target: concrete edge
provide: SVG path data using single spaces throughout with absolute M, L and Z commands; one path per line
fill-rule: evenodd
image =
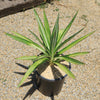
M 14 13 L 20 12 L 24 10 L 26 10 L 30 8 L 35 7 L 41 4 L 52 1 L 53 0 L 38 0 L 36 1 L 30 1 L 25 3 L 14 5 L 16 6 L 11 6 L 7 8 L 0 10 L 0 18 L 4 17 L 11 14 L 16 14 Z

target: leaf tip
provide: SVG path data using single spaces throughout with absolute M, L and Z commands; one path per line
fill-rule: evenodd
M 17 88 L 21 87 L 19 86 L 18 84 Z
M 73 79 L 76 79 L 75 75 L 74 77 L 73 75 Z
M 35 8 L 34 7 L 33 10 L 35 14 L 36 12 Z
M 8 35 L 10 33 L 5 33 L 5 35 Z
M 18 58 L 14 58 L 17 60 L 18 60 Z
M 19 88 L 22 84 L 22 82 L 21 80 L 17 87 Z
M 76 17 L 79 11 L 79 9 L 78 9 L 75 14 Z

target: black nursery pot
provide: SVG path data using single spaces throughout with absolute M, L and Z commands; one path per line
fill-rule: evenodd
M 47 79 L 43 77 L 37 72 L 36 73 L 36 77 L 38 90 L 43 94 L 46 96 L 48 96 L 59 95 L 57 94 L 61 91 L 66 75 L 67 77 L 67 74 L 64 76 L 60 78 L 56 79 L 51 79 L 53 80 Z M 69 62 L 69 69 L 71 69 L 71 65 Z

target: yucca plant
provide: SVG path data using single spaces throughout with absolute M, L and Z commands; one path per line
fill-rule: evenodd
M 59 30 L 59 13 L 58 15 L 52 32 L 51 33 L 47 17 L 45 13 L 45 11 L 43 11 L 44 17 L 44 26 L 40 18 L 35 9 L 34 8 L 34 13 L 37 20 L 40 34 L 40 37 L 39 37 L 34 33 L 30 30 L 29 30 L 32 35 L 33 33 L 33 35 L 39 43 L 40 44 L 38 44 L 34 42 L 30 39 L 18 33 L 14 32 L 12 32 L 16 35 L 14 35 L 7 33 L 5 34 L 16 40 L 32 47 L 36 48 L 42 52 L 42 55 L 36 56 L 23 56 L 19 58 L 16 59 L 29 60 L 31 60 L 35 62 L 30 66 L 29 67 L 28 71 L 26 72 L 24 76 L 20 82 L 18 86 L 20 86 L 27 77 L 41 64 L 45 62 L 49 62 L 50 65 L 53 66 L 51 65 L 56 65 L 62 70 L 69 76 L 73 78 L 75 78 L 74 74 L 70 71 L 67 67 L 60 63 L 61 61 L 65 61 L 76 64 L 84 64 L 84 63 L 80 61 L 73 58 L 71 58 L 77 56 L 87 54 L 90 52 L 78 52 L 70 54 L 64 55 L 62 55 L 63 53 L 71 48 L 89 36 L 94 33 L 94 31 L 89 33 L 86 35 L 76 40 L 69 44 L 65 47 L 63 47 L 64 45 L 78 34 L 84 29 L 85 28 L 83 28 L 77 32 L 73 35 L 64 40 L 63 39 L 66 34 L 70 28 L 77 15 L 78 11 L 76 13 L 70 22 L 64 30 Z

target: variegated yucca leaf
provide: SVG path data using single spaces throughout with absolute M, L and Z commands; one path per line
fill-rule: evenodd
M 55 51 L 54 53 L 55 49 L 55 48 L 57 44 L 58 35 L 59 31 L 59 13 L 55 24 L 53 30 L 51 38 L 51 42 L 50 49 L 51 55 L 51 59 L 55 58 L 54 57 Z
M 66 56 L 71 57 L 79 56 L 82 55 L 90 53 L 91 52 L 77 52 L 75 53 L 74 53 L 66 55 Z
M 40 33 L 42 34 L 40 34 L 44 42 L 45 46 L 49 49 L 49 41 L 47 40 L 49 40 L 47 36 L 49 36 L 47 34 L 49 33 L 46 33 L 46 31 L 40 18 L 39 17 L 39 16 L 34 8 L 34 13 L 36 17 L 39 27 Z
M 28 70 L 25 74 L 21 81 L 20 82 L 18 86 L 21 86 L 24 81 L 36 68 L 37 67 L 41 64 L 47 60 L 47 58 L 42 58 L 44 59 L 41 59 L 37 61 L 30 66 Z
M 17 41 L 21 42 L 32 47 L 36 48 L 42 52 L 45 53 L 45 50 L 38 44 L 29 39 L 27 39 L 20 37 L 7 33 L 5 34 L 9 36 L 12 38 Z
M 84 36 L 78 39 L 71 43 L 67 46 L 58 52 L 60 54 L 61 54 L 68 50 L 83 40 L 94 33 L 96 31 L 92 31 L 94 32 L 91 32 Z
M 75 77 L 73 73 L 65 66 L 57 62 L 54 62 L 57 66 L 69 76 L 73 78 L 74 80 L 75 78 Z
M 70 22 L 61 35 L 58 41 L 57 42 L 58 46 L 66 34 L 69 30 L 76 17 L 78 12 L 78 10 Z
M 69 39 L 64 40 L 64 42 L 62 42 L 57 48 L 56 46 L 56 51 L 59 49 L 65 44 L 72 39 L 81 32 L 84 28 L 83 28 L 77 32 L 73 35 L 68 38 Z

